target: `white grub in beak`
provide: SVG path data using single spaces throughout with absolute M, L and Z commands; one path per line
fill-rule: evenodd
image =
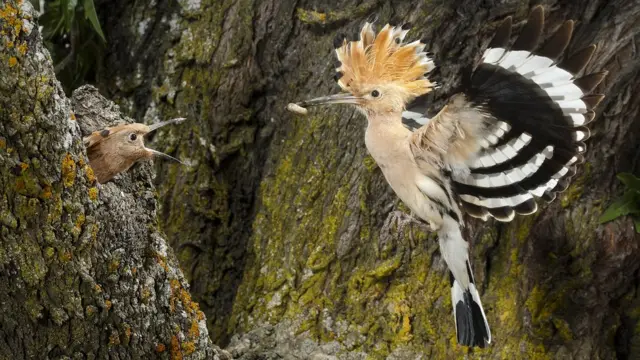
M 308 111 L 305 107 L 314 106 L 326 105 L 335 104 L 357 104 L 361 99 L 360 97 L 352 95 L 348 93 L 342 93 L 328 96 L 320 97 L 296 103 L 291 103 L 287 105 L 286 109 L 289 111 L 300 114 L 305 115 Z
M 289 103 L 286 108 L 288 111 L 302 115 L 307 115 L 308 113 L 308 109 L 305 108 L 300 106 L 297 104 L 293 103 Z

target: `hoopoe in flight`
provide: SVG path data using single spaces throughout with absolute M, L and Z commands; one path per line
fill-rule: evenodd
M 166 125 L 183 122 L 186 118 L 177 118 L 148 126 L 140 123 L 126 124 L 119 125 L 94 132 L 84 138 L 83 141 L 87 151 L 87 155 L 89 159 L 89 163 L 95 174 L 99 183 L 103 184 L 109 181 L 115 176 L 120 173 L 128 170 L 133 164 L 139 160 L 159 156 L 173 160 L 185 165 L 183 162 L 171 156 L 155 150 L 147 148 L 144 143 L 144 136 Z
M 425 115 L 427 104 L 424 96 L 435 88 L 428 75 L 435 65 L 424 51 L 425 45 L 419 41 L 404 43 L 408 29 L 387 25 L 376 35 L 370 22 L 365 24 L 357 41 L 340 40 L 335 49 L 339 62 L 336 80 L 345 93 L 290 104 L 289 110 L 306 113 L 305 107 L 326 104 L 352 104 L 364 114 L 368 120 L 365 141 L 368 150 L 379 166 L 389 184 L 403 202 L 438 234 L 441 253 L 450 271 L 452 304 L 458 342 L 463 345 L 484 347 L 491 342 L 491 334 L 475 283 L 468 255 L 468 242 L 462 237 L 463 213 L 485 220 L 492 218 L 505 222 L 511 221 L 516 214 L 531 214 L 537 211 L 536 197 L 551 202 L 557 193 L 566 189 L 586 148 L 584 141 L 591 134 L 585 125 L 594 118 L 594 108 L 605 96 L 591 93 L 607 74 L 603 71 L 579 76 L 595 50 L 594 44 L 567 57 L 564 53 L 573 33 L 573 21 L 566 21 L 543 45 L 539 44 L 544 24 L 544 9 L 539 5 L 533 9 L 527 22 L 514 43 L 510 45 L 512 19 L 508 17 L 498 28 L 480 63 L 469 70 L 459 91 L 435 117 L 428 119 Z

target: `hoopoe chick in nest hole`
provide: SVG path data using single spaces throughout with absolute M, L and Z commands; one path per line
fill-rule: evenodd
M 335 45 L 338 61 L 336 80 L 344 92 L 288 105 L 287 110 L 306 115 L 305 107 L 329 104 L 352 104 L 367 117 L 365 144 L 390 186 L 403 202 L 438 234 L 440 251 L 449 269 L 452 304 L 458 342 L 463 345 L 483 347 L 491 342 L 491 334 L 473 274 L 468 251 L 470 245 L 463 236 L 464 214 L 485 220 L 492 218 L 504 222 L 512 221 L 516 214 L 527 215 L 537 212 L 539 200 L 550 201 L 567 188 L 586 149 L 585 141 L 590 134 L 587 124 L 595 118 L 594 109 L 605 95 L 591 93 L 605 77 L 606 71 L 582 73 L 595 50 L 594 44 L 567 56 L 565 51 L 572 37 L 573 21 L 567 21 L 543 43 L 544 14 L 542 6 L 536 6 L 515 41 L 511 41 L 512 22 L 510 16 L 500 25 L 480 62 L 467 69 L 461 86 L 439 113 L 429 120 L 425 114 L 429 105 L 426 95 L 436 88 L 428 77 L 434 65 L 420 41 L 405 43 L 406 28 L 386 25 L 377 34 L 370 23 L 366 23 L 356 41 L 339 40 Z
M 185 165 L 183 162 L 169 155 L 146 147 L 143 140 L 145 136 L 160 128 L 170 124 L 178 124 L 184 121 L 186 118 L 177 118 L 149 126 L 139 123 L 118 125 L 94 132 L 84 138 L 83 141 L 86 148 L 90 164 L 99 182 L 103 184 L 109 181 L 116 175 L 126 171 L 139 160 L 152 158 L 156 156 L 164 157 Z

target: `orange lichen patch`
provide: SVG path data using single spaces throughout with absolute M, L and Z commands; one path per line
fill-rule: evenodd
M 131 268 L 131 271 L 133 275 L 136 275 L 137 271 L 137 269 L 138 268 L 135 267 Z
M 5 8 L 0 8 L 0 19 L 4 20 L 10 24 L 17 19 L 18 10 L 15 8 L 10 4 L 6 4 Z
M 149 299 L 150 299 L 152 294 L 150 290 L 148 288 L 144 288 L 141 292 L 141 300 L 145 303 L 147 303 Z
M 94 223 L 92 226 L 91 232 L 91 236 L 94 241 L 97 240 L 98 233 L 99 229 L 99 226 L 98 225 Z
M 42 199 L 50 199 L 52 195 L 52 188 L 50 185 L 46 184 L 43 186 L 43 190 L 41 192 L 39 196 Z
M 76 163 L 68 152 L 62 162 L 62 175 L 63 183 L 66 188 L 72 186 L 75 180 L 76 172 Z
M 171 341 L 171 346 L 170 344 L 171 350 L 170 348 L 171 354 L 171 359 L 174 360 L 181 360 L 184 358 L 183 357 L 179 341 L 175 335 L 173 335 Z
M 158 253 L 156 253 L 155 256 L 156 260 L 161 267 L 167 272 L 169 271 L 169 269 L 166 263 L 166 261 L 164 257 Z
M 176 295 L 180 288 L 180 284 L 178 280 L 174 279 L 173 278 L 170 282 L 171 293 L 170 300 L 170 309 L 172 313 L 175 312 L 177 304 L 178 299 Z
M 93 201 L 97 201 L 98 197 L 98 189 L 95 187 L 93 187 L 88 190 L 88 192 L 89 198 Z
M 28 47 L 26 43 L 21 43 L 17 48 L 20 55 L 24 56 L 26 54 Z
M 115 331 L 113 331 L 110 336 L 109 339 L 109 345 L 119 345 L 120 343 L 120 339 L 118 333 Z
M 76 119 L 76 117 L 73 111 L 71 111 L 70 114 L 70 119 L 75 121 Z
M 59 256 L 59 260 L 62 262 L 68 262 L 73 258 L 73 254 L 69 251 L 63 251 Z
M 20 163 L 21 170 L 22 172 L 26 171 L 29 167 L 29 165 L 23 162 Z
M 172 294 L 170 300 L 170 304 L 172 312 L 174 311 L 177 303 L 176 299 L 180 300 L 185 310 L 188 314 L 192 316 L 199 317 L 199 313 L 200 311 L 198 303 L 193 301 L 188 291 L 182 287 L 179 281 L 173 278 L 170 282 L 171 290 Z
M 21 178 L 16 179 L 16 185 L 15 187 L 18 192 L 20 192 L 24 191 L 26 187 L 25 182 L 23 177 L 19 177 Z
M 105 305 L 107 310 L 110 310 L 112 307 L 112 302 L 109 300 L 105 300 Z
M 101 293 L 103 291 L 101 286 L 98 284 L 97 283 L 94 287 L 94 289 L 96 292 L 97 293 Z
M 86 218 L 84 214 L 80 214 L 77 218 L 75 223 L 75 227 L 76 231 L 80 232 L 86 220 Z
M 198 338 L 200 336 L 200 332 L 197 320 L 193 320 L 192 319 L 191 324 L 189 331 L 189 336 L 194 339 Z
M 6 147 L 6 139 L 2 137 L 0 137 L 0 149 L 5 149 Z
M 83 159 L 81 158 L 80 158 L 77 163 L 79 165 L 77 166 L 84 167 L 85 163 Z
M 13 66 L 17 65 L 17 59 L 14 57 L 10 57 L 8 63 L 10 68 L 11 67 L 15 67 Z
M 166 346 L 162 343 L 160 343 L 156 345 L 155 351 L 159 353 L 161 353 L 165 351 L 166 351 Z
M 132 330 L 130 326 L 126 325 L 125 326 L 125 335 L 126 341 L 124 342 L 128 343 L 130 341 L 132 333 Z
M 184 352 L 185 355 L 189 355 L 195 351 L 195 346 L 194 342 L 183 342 L 181 347 Z
M 196 315 L 199 310 L 199 305 L 198 303 L 193 301 L 188 291 L 184 288 L 180 289 L 179 296 L 182 303 L 185 308 L 190 315 Z
M 108 267 L 108 271 L 111 273 L 115 273 L 118 269 L 120 265 L 120 262 L 117 260 L 113 260 L 109 263 Z
M 91 185 L 92 184 L 96 181 L 96 179 L 95 174 L 93 170 L 90 166 L 87 166 L 83 169 L 85 169 L 85 172 L 87 179 Z

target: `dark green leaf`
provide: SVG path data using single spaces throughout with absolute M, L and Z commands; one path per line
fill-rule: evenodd
M 93 0 L 83 0 L 83 5 L 84 9 L 85 17 L 90 21 L 93 28 L 103 41 L 106 42 L 106 39 L 102 31 L 101 26 L 98 19 L 95 7 Z
M 629 204 L 628 207 L 628 213 L 631 214 L 636 214 L 636 213 L 640 214 L 640 193 L 630 189 L 629 189 L 623 194 L 622 199 Z
M 625 184 L 628 188 L 636 191 L 640 191 L 640 178 L 637 177 L 630 173 L 621 173 L 617 175 L 618 179 Z
M 636 198 L 632 197 L 623 196 L 623 198 L 619 199 L 612 203 L 602 215 L 599 220 L 601 224 L 615 219 L 622 216 L 629 214 L 631 210 L 635 207 L 637 210 L 637 204 L 634 204 Z
M 78 0 L 66 0 L 67 4 L 67 11 L 70 12 L 74 12 L 77 5 Z
M 70 32 L 74 21 L 75 15 L 75 9 L 77 5 L 77 0 L 61 0 L 60 4 L 62 13 L 62 18 L 64 22 L 64 28 L 66 33 Z

